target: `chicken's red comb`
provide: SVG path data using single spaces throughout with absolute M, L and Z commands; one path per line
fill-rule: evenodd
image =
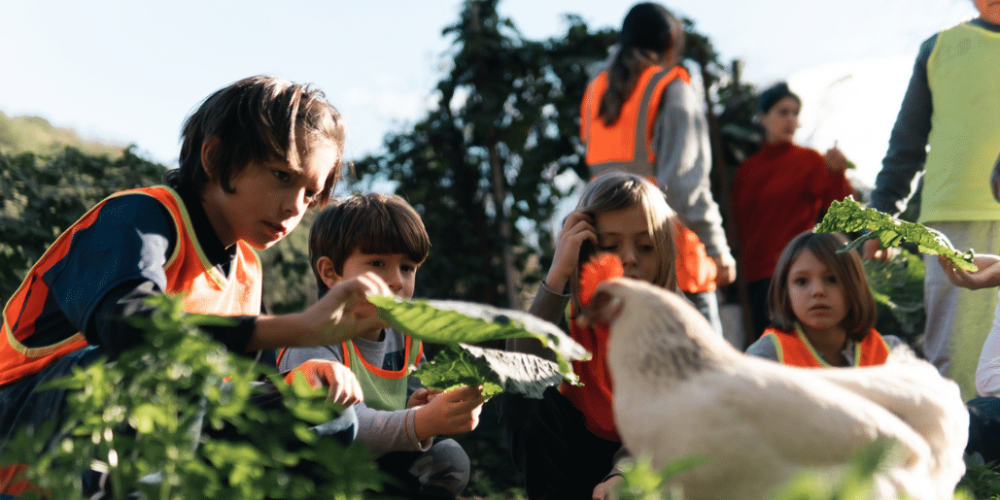
M 598 284 L 609 279 L 624 276 L 624 271 L 623 266 L 617 255 L 609 253 L 597 254 L 589 260 L 583 267 L 580 274 L 580 295 L 579 297 L 581 305 L 585 305 L 589 304 Z

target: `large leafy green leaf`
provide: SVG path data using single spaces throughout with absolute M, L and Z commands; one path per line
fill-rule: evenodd
M 503 392 L 518 394 L 535 399 L 541 399 L 546 388 L 560 383 L 564 380 L 577 384 L 579 379 L 571 372 L 565 375 L 561 374 L 556 363 L 546 360 L 534 355 L 479 347 L 466 344 L 449 344 L 446 348 L 439 352 L 432 361 L 424 363 L 410 374 L 418 377 L 424 386 L 434 389 L 446 390 L 465 385 L 483 385 L 483 395 L 488 398 Z
M 373 295 L 367 298 L 379 309 L 380 316 L 394 328 L 412 337 L 435 343 L 477 343 L 498 339 L 534 337 L 555 352 L 560 372 L 568 375 L 572 370 L 567 360 L 590 360 L 590 353 L 555 325 L 525 312 L 498 308 L 487 305 L 461 301 L 431 300 L 418 300 L 406 301 L 393 297 Z
M 960 268 L 969 271 L 977 271 L 976 267 L 973 263 L 974 254 L 972 249 L 964 253 L 955 249 L 947 238 L 940 232 L 918 223 L 903 221 L 875 209 L 863 208 L 851 196 L 842 201 L 834 201 L 824 218 L 814 229 L 815 233 L 872 231 L 856 239 L 840 251 L 854 250 L 860 247 L 865 241 L 878 238 L 883 248 L 898 246 L 905 241 L 917 245 L 918 252 L 935 255 L 942 255 L 948 258 Z

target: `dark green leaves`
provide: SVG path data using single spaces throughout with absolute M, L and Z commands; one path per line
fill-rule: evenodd
M 503 392 L 519 394 L 529 398 L 540 399 L 546 388 L 560 383 L 565 380 L 571 383 L 578 383 L 578 378 L 571 372 L 565 375 L 561 374 L 556 364 L 533 355 L 478 347 L 466 344 L 451 344 L 435 356 L 433 361 L 425 363 L 410 374 L 418 377 L 427 388 L 446 390 L 465 385 L 483 386 L 483 395 L 488 398 Z
M 842 232 L 850 233 L 869 229 L 871 232 L 856 239 L 840 251 L 844 251 L 858 249 L 866 240 L 878 238 L 883 248 L 898 246 L 905 241 L 917 245 L 919 253 L 946 256 L 960 268 L 969 271 L 978 270 L 973 263 L 974 254 L 971 249 L 967 252 L 963 253 L 955 249 L 944 235 L 937 231 L 917 223 L 906 222 L 871 208 L 862 208 L 858 202 L 849 197 L 841 202 L 834 201 L 823 220 L 813 230 L 817 233 Z
M 557 354 L 559 368 L 565 373 L 571 372 L 567 360 L 590 359 L 590 354 L 555 325 L 524 312 L 498 308 L 488 305 L 459 301 L 425 300 L 402 301 L 395 298 L 382 296 L 370 296 L 368 300 L 379 308 L 381 317 L 400 332 L 425 341 L 437 343 L 477 343 L 497 339 L 535 337 Z

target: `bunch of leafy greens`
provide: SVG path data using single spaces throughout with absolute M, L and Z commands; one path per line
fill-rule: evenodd
M 29 464 L 25 476 L 51 499 L 80 498 L 82 472 L 99 462 L 107 472 L 113 498 L 176 499 L 190 498 L 237 499 L 291 498 L 361 499 L 366 489 L 380 490 L 383 478 L 364 446 L 345 447 L 313 428 L 334 418 L 341 410 L 326 399 L 325 389 L 312 390 L 303 379 L 288 387 L 279 375 L 248 358 L 235 355 L 197 330 L 197 326 L 227 321 L 221 318 L 184 314 L 181 299 L 158 296 L 153 301 L 161 310 L 144 324 L 146 343 L 125 353 L 114 363 L 97 362 L 75 370 L 73 375 L 47 384 L 48 388 L 67 390 L 68 415 L 60 425 L 22 432 L 3 447 L 0 464 Z
M 881 332 L 895 332 L 912 344 L 917 336 L 922 333 L 925 321 L 924 290 L 925 267 L 923 261 L 919 256 L 908 251 L 901 251 L 885 261 L 872 259 L 864 262 L 865 273 L 876 304 L 890 314 L 891 318 L 883 319 L 881 312 L 879 321 L 889 323 L 878 325 L 876 329 Z M 894 319 L 895 325 L 890 323 Z
M 410 374 L 418 377 L 426 387 L 445 391 L 465 385 L 483 385 L 483 395 L 487 398 L 505 392 L 520 394 L 530 398 L 541 399 L 545 388 L 558 384 L 565 380 L 576 381 L 575 376 L 565 377 L 559 371 L 555 363 L 535 356 L 522 353 L 508 352 L 465 344 L 448 344 L 432 361 L 424 363 Z
M 862 208 L 858 202 L 851 197 L 841 201 L 834 201 L 823 219 L 813 230 L 817 233 L 842 232 L 851 233 L 866 230 L 871 231 L 856 239 L 840 251 L 856 250 L 867 240 L 878 239 L 883 248 L 898 246 L 905 241 L 916 245 L 919 253 L 946 256 L 959 268 L 973 272 L 977 270 L 973 262 L 974 254 L 972 250 L 963 253 L 955 249 L 947 238 L 939 232 L 922 224 L 903 221 L 874 209 Z
M 546 387 L 554 385 L 564 380 L 575 384 L 579 383 L 568 360 L 590 359 L 590 354 L 555 325 L 524 312 L 497 308 L 492 306 L 461 301 L 427 300 L 404 301 L 396 298 L 383 296 L 370 296 L 368 300 L 378 307 L 381 317 L 396 330 L 424 341 L 450 345 L 430 362 L 415 373 L 428 388 L 447 389 L 462 385 L 483 385 L 487 397 L 508 391 L 539 399 Z M 551 362 L 530 354 L 506 352 L 467 345 L 492 340 L 535 337 L 556 354 L 556 363 Z

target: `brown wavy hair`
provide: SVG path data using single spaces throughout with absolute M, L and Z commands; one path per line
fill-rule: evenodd
M 323 92 L 309 85 L 301 85 L 273 76 L 254 76 L 237 81 L 207 97 L 186 120 L 182 128 L 182 145 L 179 160 L 179 167 L 164 174 L 164 182 L 172 187 L 200 194 L 211 175 L 218 178 L 223 189 L 230 193 L 234 192 L 230 182 L 251 163 L 284 159 L 293 167 L 298 168 L 300 146 L 315 138 L 330 140 L 341 153 L 315 203 L 325 206 L 340 175 L 346 130 L 340 113 L 327 101 Z M 218 139 L 218 146 L 210 148 L 207 165 L 202 165 L 202 148 L 209 139 Z

